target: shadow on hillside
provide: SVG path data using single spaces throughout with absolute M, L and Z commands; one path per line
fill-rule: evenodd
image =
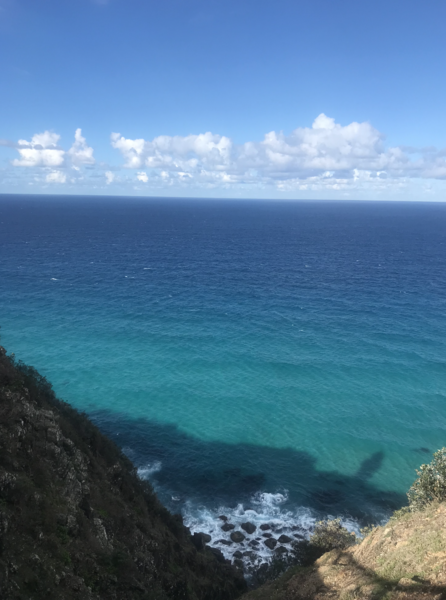
M 217 441 L 205 441 L 186 434 L 174 425 L 158 423 L 142 419 L 133 419 L 105 411 L 97 411 L 89 415 L 99 428 L 120 446 L 137 467 L 151 466 L 149 478 L 157 490 L 161 499 L 171 510 L 178 511 L 182 504 L 172 502 L 172 496 L 181 500 L 188 498 L 208 506 L 233 506 L 237 502 L 246 502 L 258 491 L 275 493 L 285 489 L 289 491 L 289 504 L 308 507 L 325 514 L 350 516 L 364 523 L 370 523 L 380 515 L 385 516 L 406 503 L 405 494 L 377 489 L 369 480 L 381 467 L 384 457 L 383 453 L 375 453 L 364 461 L 356 474 L 350 477 L 337 471 L 326 472 L 317 470 L 316 460 L 311 454 L 287 448 L 282 449 L 245 444 L 228 444 Z
M 329 597 L 335 597 L 333 593 L 345 592 L 346 587 L 351 589 L 351 598 L 370 597 L 370 589 L 373 589 L 373 600 L 384 600 L 389 597 L 389 592 L 400 592 L 401 596 L 396 596 L 409 600 L 422 600 L 429 598 L 440 600 L 446 597 L 446 585 L 433 585 L 428 581 L 416 576 L 403 578 L 397 581 L 381 576 L 372 569 L 367 568 L 362 565 L 350 554 L 339 552 L 338 558 L 331 562 L 334 568 L 329 577 L 324 580 L 324 574 L 328 575 L 327 571 L 322 571 L 322 575 L 317 571 L 313 571 L 312 575 L 314 588 L 324 588 L 329 587 Z M 362 587 L 367 593 L 362 597 L 359 591 Z M 331 580 L 331 586 L 327 581 Z

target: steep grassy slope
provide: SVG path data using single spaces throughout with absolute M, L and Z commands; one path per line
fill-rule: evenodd
M 200 538 L 190 536 L 179 515 L 173 516 L 158 502 L 149 485 L 138 480 L 132 465 L 112 442 L 103 436 L 86 417 L 56 399 L 48 383 L 33 370 L 9 359 L 0 347 L 0 597 L 5 600 L 70 599 L 231 600 L 246 590 L 244 579 L 221 556 L 204 546 Z
M 433 503 L 422 511 L 408 513 L 392 520 L 385 526 L 374 529 L 360 544 L 343 551 L 335 550 L 325 554 L 312 566 L 307 568 L 295 567 L 286 572 L 281 578 L 243 596 L 244 600 L 444 600 L 446 596 L 446 504 Z

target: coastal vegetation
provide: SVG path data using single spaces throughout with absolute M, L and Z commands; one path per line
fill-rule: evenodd
M 139 479 L 132 464 L 112 441 L 102 435 L 87 417 L 56 398 L 49 383 L 34 369 L 16 361 L 0 347 L 0 598 L 7 600 L 68 600 L 74 598 L 90 599 L 163 600 L 174 599 L 195 600 L 227 600 L 238 597 L 247 588 L 242 574 L 229 564 L 219 552 L 208 547 L 192 536 L 179 515 L 172 515 L 161 505 L 149 484 Z

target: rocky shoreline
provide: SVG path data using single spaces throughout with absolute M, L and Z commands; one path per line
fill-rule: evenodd
M 235 567 L 242 570 L 248 575 L 263 565 L 267 565 L 273 558 L 285 558 L 293 552 L 293 544 L 304 539 L 308 536 L 308 532 L 298 525 L 294 525 L 290 527 L 284 527 L 283 523 L 263 523 L 258 526 L 250 521 L 246 521 L 239 524 L 231 522 L 230 518 L 225 515 L 219 515 L 220 524 L 216 526 L 213 535 L 201 531 L 194 533 L 195 544 L 206 545 L 221 552 L 224 556 L 230 560 Z

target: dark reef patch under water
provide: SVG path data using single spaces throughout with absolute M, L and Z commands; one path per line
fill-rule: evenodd
M 304 506 L 321 513 L 339 514 L 370 524 L 380 512 L 384 515 L 402 506 L 406 500 L 405 495 L 398 492 L 379 489 L 371 481 L 374 474 L 381 468 L 385 453 L 378 452 L 363 461 L 359 470 L 354 475 L 346 475 L 339 471 L 325 472 L 317 469 L 316 460 L 309 452 L 296 451 L 291 448 L 275 448 L 245 444 L 233 444 L 199 439 L 181 431 L 176 425 L 158 423 L 143 419 L 134 419 L 101 410 L 89 414 L 91 419 L 124 450 L 137 466 L 143 469 L 149 465 L 150 479 L 167 505 L 178 509 L 182 500 L 193 500 L 197 505 L 216 506 L 223 505 L 236 506 L 239 502 L 249 505 L 254 494 L 287 491 L 287 506 Z M 172 501 L 172 497 L 180 499 L 180 503 Z
M 406 503 L 407 498 L 399 492 L 382 490 L 371 482 L 372 477 L 381 467 L 385 455 L 380 451 L 365 459 L 355 474 L 347 475 L 338 471 L 326 472 L 317 469 L 316 460 L 310 453 L 290 449 L 202 440 L 181 431 L 177 426 L 130 418 L 101 410 L 88 415 L 103 432 L 114 440 L 137 466 L 141 477 L 149 479 L 163 503 L 172 511 L 182 513 L 186 523 L 193 532 L 203 532 L 211 538 L 209 544 L 218 548 L 229 558 L 235 558 L 245 551 L 243 558 L 247 569 L 273 556 L 276 548 L 266 546 L 259 526 L 271 525 L 271 533 L 280 540 L 280 535 L 295 539 L 309 536 L 316 520 L 330 516 L 341 516 L 348 527 L 357 532 L 360 526 L 376 524 Z M 245 537 L 241 544 L 232 543 L 231 533 L 235 526 Z M 253 523 L 256 528 L 252 535 L 246 535 L 242 521 Z M 232 525 L 227 529 L 221 513 Z M 281 546 L 290 550 L 290 542 Z

